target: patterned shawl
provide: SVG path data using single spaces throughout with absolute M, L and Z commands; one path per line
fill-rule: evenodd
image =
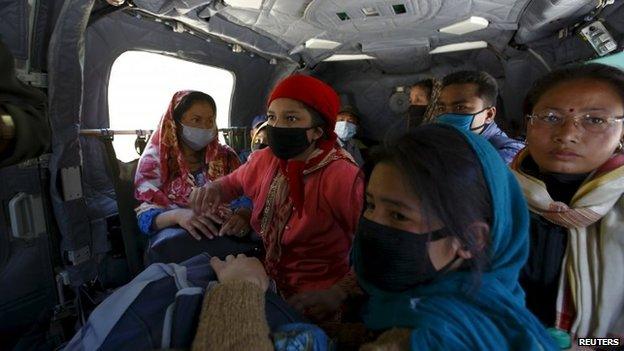
M 561 329 L 570 331 L 575 337 L 602 337 L 611 336 L 624 337 L 624 275 L 622 271 L 624 264 L 624 177 L 624 155 L 618 153 L 591 174 L 581 186 L 571 200 L 570 206 L 552 199 L 542 181 L 523 172 L 520 166 L 529 155 L 526 148 L 516 158 L 511 166 L 523 190 L 531 211 L 538 214 L 551 222 L 568 229 L 569 233 L 568 245 L 563 263 L 558 293 L 556 326 Z

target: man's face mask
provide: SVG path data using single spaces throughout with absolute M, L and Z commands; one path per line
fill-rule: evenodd
M 355 260 L 353 264 L 357 275 L 380 290 L 391 292 L 403 292 L 429 282 L 448 271 L 450 267 L 456 260 L 451 261 L 444 267 L 438 270 L 434 267 L 429 255 L 428 248 L 428 242 L 439 240 L 450 235 L 444 228 L 428 233 L 417 234 L 382 225 L 361 217 L 356 233 L 353 250 L 357 250 L 358 254 L 354 255 Z
M 198 128 L 187 126 L 181 123 L 182 127 L 182 138 L 183 142 L 193 150 L 198 151 L 204 148 L 211 142 L 216 138 L 217 132 L 215 129 L 208 129 Z
M 426 105 L 410 105 L 408 109 L 408 114 L 411 119 L 415 121 L 421 119 L 424 115 L 426 111 L 428 106 Z
M 267 124 L 267 132 L 268 144 L 275 156 L 281 159 L 286 160 L 294 158 L 304 152 L 311 144 L 307 136 L 307 131 L 317 127 L 301 128 L 292 128 L 274 127 Z
M 466 131 L 474 131 L 478 130 L 487 125 L 487 123 L 483 123 L 482 125 L 475 127 L 471 127 L 475 117 L 481 113 L 492 107 L 487 107 L 475 113 L 462 114 L 458 113 L 446 113 L 439 115 L 436 119 L 436 123 L 443 123 L 455 126 L 459 129 Z
M 347 141 L 351 139 L 356 134 L 357 130 L 357 125 L 351 122 L 345 121 L 338 121 L 335 126 L 335 130 L 334 130 L 338 137 L 340 139 L 343 141 Z

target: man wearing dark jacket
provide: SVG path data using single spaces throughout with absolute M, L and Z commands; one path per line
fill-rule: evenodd
M 13 58 L 7 47 L 0 40 L 0 167 L 8 166 L 40 155 L 48 150 L 50 146 L 50 127 L 46 115 L 46 96 L 40 91 L 23 83 L 16 78 Z
M 494 120 L 496 113 L 496 102 L 498 94 L 498 87 L 495 79 L 486 72 L 474 71 L 461 71 L 448 75 L 443 79 L 441 92 L 436 104 L 437 122 L 450 124 L 465 130 L 469 130 L 486 138 L 497 150 L 507 164 L 511 162 L 515 156 L 525 145 L 521 142 L 509 137 L 499 128 Z

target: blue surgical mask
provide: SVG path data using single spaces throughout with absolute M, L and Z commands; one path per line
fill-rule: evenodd
M 334 130 L 340 140 L 345 141 L 349 140 L 356 134 L 357 130 L 357 126 L 353 123 L 346 121 L 338 121 L 335 126 L 335 130 Z
M 198 151 L 204 148 L 211 142 L 215 139 L 216 135 L 216 129 L 206 129 L 187 126 L 182 123 L 182 138 L 185 144 L 195 151 Z
M 472 128 L 471 127 L 475 117 L 479 114 L 490 108 L 491 107 L 487 107 L 482 110 L 475 113 L 462 114 L 458 113 L 447 113 L 439 115 L 436 119 L 436 123 L 443 123 L 447 124 L 452 125 L 461 130 L 468 131 L 474 131 L 478 130 L 486 125 L 488 123 L 485 123 L 479 126 Z

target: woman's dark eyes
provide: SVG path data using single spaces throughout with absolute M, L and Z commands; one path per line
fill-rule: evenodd
M 393 212 L 392 211 L 391 216 L 394 220 L 400 221 L 403 221 L 407 219 L 405 216 L 397 212 Z
M 591 124 L 599 125 L 607 123 L 606 119 L 605 118 L 597 117 L 590 117 L 592 116 L 584 118 Z
M 295 116 L 286 116 L 286 120 L 290 122 L 294 122 L 298 120 L 299 119 Z M 273 115 L 268 115 L 267 118 L 267 120 L 272 121 L 274 121 L 277 117 Z
M 545 120 L 549 122 L 558 122 L 563 119 L 562 118 L 554 114 L 549 114 L 545 116 L 544 115 L 544 120 Z

